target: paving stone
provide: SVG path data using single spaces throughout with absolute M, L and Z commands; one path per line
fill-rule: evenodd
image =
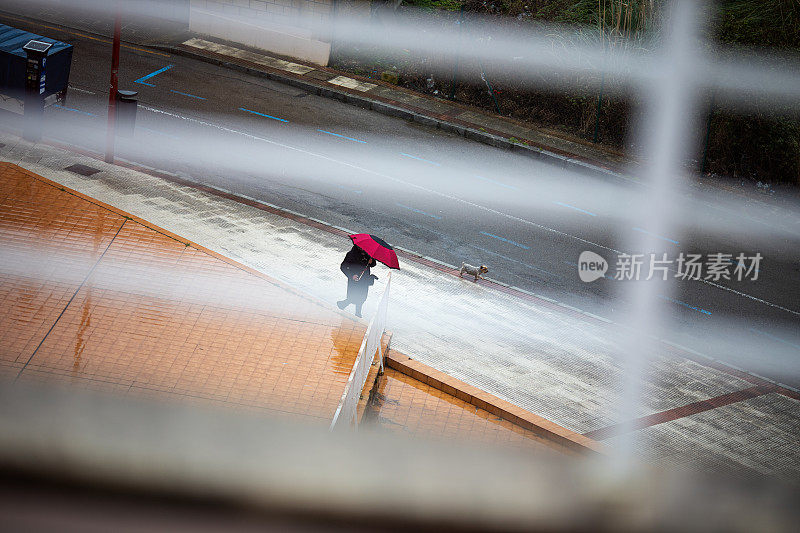
M 582 433 L 620 423 L 617 386 L 623 381 L 618 356 L 621 346 L 607 326 L 489 289 L 413 262 L 404 262 L 401 270 L 393 273 L 388 329 L 393 331 L 392 347 L 428 365 L 574 431 Z M 336 276 L 341 259 L 350 246 L 349 240 L 264 211 L 167 182 L 145 174 L 95 161 L 85 163 L 105 170 L 103 180 L 91 180 L 59 169 L 82 159 L 63 152 L 63 159 L 54 169 L 35 163 L 24 164 L 30 169 L 133 214 L 331 303 L 343 297 L 345 281 Z M 659 447 L 660 453 L 682 452 L 698 446 L 710 453 L 723 449 L 725 441 L 736 442 L 719 453 L 741 464 L 761 453 L 757 443 L 767 438 L 787 439 L 797 435 L 800 409 L 796 401 L 770 394 L 640 430 L 643 434 L 652 431 L 667 437 Z M 747 389 L 753 384 L 716 369 L 666 354 L 656 354 L 642 380 L 643 402 L 636 411 L 642 417 L 715 396 Z M 387 278 L 382 275 L 365 306 L 365 317 L 374 312 L 377 296 Z M 162 203 L 146 204 L 131 190 L 168 200 Z M 6 158 L 15 139 L 0 135 L 2 157 Z M 28 145 L 12 147 L 12 157 L 23 157 Z M 190 212 L 178 218 L 172 210 L 176 204 Z M 760 466 L 761 473 L 783 475 L 773 467 Z M 207 222 L 218 216 L 225 224 Z M 756 430 L 768 431 L 768 437 L 759 436 Z M 612 437 L 606 441 L 611 447 L 618 441 Z M 246 232 L 241 232 L 243 219 L 247 221 Z M 731 420 L 732 427 L 716 422 Z M 792 450 L 795 462 L 800 452 Z

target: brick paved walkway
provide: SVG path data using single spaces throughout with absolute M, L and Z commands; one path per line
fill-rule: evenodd
M 321 419 L 328 423 L 336 409 L 366 327 L 262 275 L 252 272 L 147 223 L 69 191 L 21 168 L 3 162 L 0 166 L 0 241 L 3 247 L 0 256 L 0 375 L 22 381 L 59 381 L 93 389 L 211 401 Z
M 0 163 L 0 368 L 0 377 L 12 380 L 65 383 L 87 389 L 194 402 L 208 402 L 329 422 L 338 404 L 366 328 L 364 324 L 271 279 L 149 223 L 12 164 Z M 419 434 L 450 436 L 541 450 L 549 445 L 538 436 L 389 368 L 381 382 L 380 395 L 389 405 L 380 416 L 384 421 L 390 418 Z
M 406 259 L 393 282 L 389 327 L 393 331 L 392 347 L 429 366 L 573 432 L 598 437 L 606 447 L 614 447 L 620 437 L 613 428 L 622 422 L 614 409 L 621 369 L 615 356 L 619 347 L 613 326 L 547 302 L 522 298 L 486 285 L 463 281 L 446 269 Z M 152 222 L 172 232 L 331 304 L 342 297 L 344 287 L 337 267 L 349 245 L 348 239 L 330 228 L 248 201 L 238 201 L 230 195 L 120 167 L 39 144 L 34 146 L 7 135 L 0 135 L 0 157 Z M 784 391 L 749 396 L 755 378 L 669 345 L 664 345 L 642 377 L 643 400 L 638 413 L 636 453 L 660 463 L 696 469 L 723 470 L 736 475 L 776 477 L 796 483 L 800 472 L 800 455 L 796 446 L 800 425 L 800 401 Z M 92 166 L 99 172 L 88 177 L 64 170 L 75 162 Z M 374 313 L 374 297 L 365 304 L 365 317 Z

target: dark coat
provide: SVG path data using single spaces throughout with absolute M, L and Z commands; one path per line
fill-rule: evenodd
M 374 282 L 378 278 L 370 273 L 370 265 L 374 266 L 375 262 L 359 248 L 355 246 L 347 253 L 339 269 L 348 277 L 347 295 L 347 299 L 356 304 L 362 303 L 367 299 L 368 289 Z M 360 276 L 358 281 L 353 279 L 353 275 Z

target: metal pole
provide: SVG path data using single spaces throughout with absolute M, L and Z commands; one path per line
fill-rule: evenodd
M 460 55 L 456 55 L 455 62 L 452 75 L 451 87 L 451 91 L 449 97 L 450 101 L 455 99 L 456 83 L 457 71 L 458 71 Z M 461 41 L 461 35 L 463 30 L 464 8 L 464 4 L 463 2 L 460 9 L 459 28 L 459 45 Z
M 105 160 L 108 163 L 114 163 L 114 154 L 116 111 L 116 98 L 118 87 L 118 78 L 121 32 L 121 7 L 120 2 L 117 2 L 117 8 L 115 20 L 113 44 L 112 47 L 112 62 L 109 97 L 106 147 Z
M 489 94 L 492 98 L 497 114 L 502 114 L 499 107 L 493 88 L 491 84 L 486 77 L 485 72 L 480 61 L 479 62 L 479 67 L 481 70 L 481 78 L 487 86 Z

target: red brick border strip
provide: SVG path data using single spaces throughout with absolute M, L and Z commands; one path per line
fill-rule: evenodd
M 390 348 L 386 354 L 386 366 L 428 385 L 433 388 L 456 397 L 478 408 L 486 410 L 494 415 L 535 433 L 541 437 L 569 451 L 592 455 L 603 454 L 603 447 L 590 437 L 572 431 L 468 384 L 409 357 Z
M 774 392 L 778 392 L 779 387 L 771 384 L 762 384 L 738 391 L 721 395 L 668 410 L 638 418 L 629 424 L 617 424 L 584 433 L 584 436 L 597 440 L 602 440 L 628 432 L 645 428 L 693 415 Z

